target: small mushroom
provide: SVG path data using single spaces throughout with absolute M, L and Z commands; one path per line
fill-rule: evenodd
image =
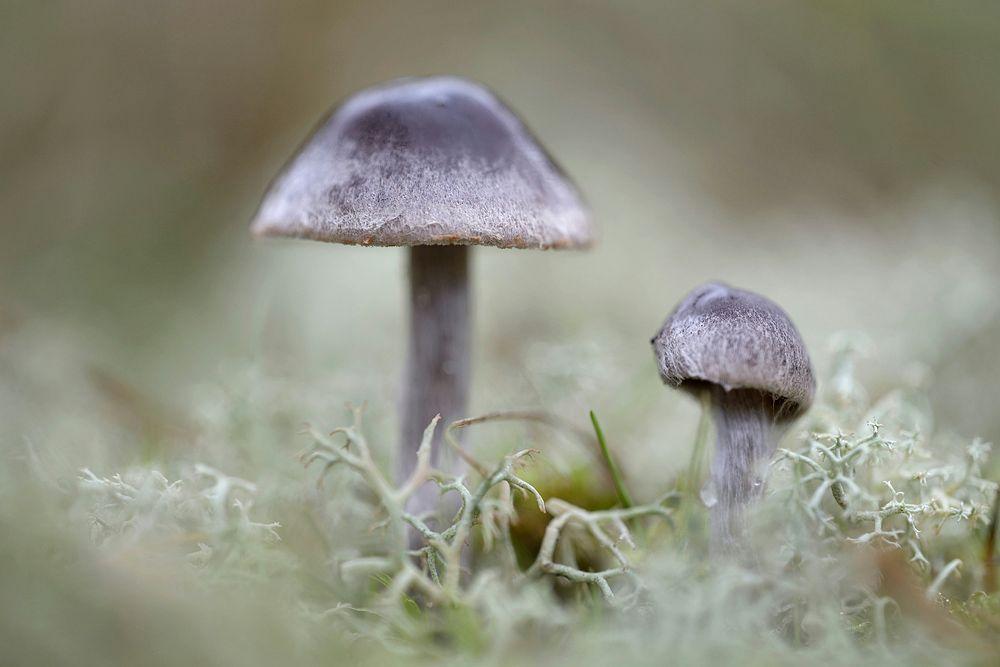
M 808 353 L 797 329 L 782 308 L 763 296 L 719 283 L 707 283 L 690 292 L 671 314 L 651 342 L 664 383 L 696 395 L 708 392 L 717 441 L 711 468 L 710 488 L 703 498 L 711 507 L 712 545 L 715 552 L 739 552 L 745 543 L 745 507 L 762 495 L 766 467 L 785 428 L 810 407 L 815 393 L 815 382 Z
M 413 467 L 423 431 L 437 413 L 445 424 L 465 416 L 470 370 L 470 330 L 469 245 L 487 245 L 502 248 L 584 248 L 592 242 L 590 218 L 575 187 L 514 113 L 484 86 L 458 78 L 403 79 L 365 90 L 348 99 L 321 124 L 272 183 L 251 226 L 259 236 L 298 237 L 334 243 L 409 247 L 410 332 L 398 461 L 401 478 Z M 437 464 L 441 428 L 432 449 Z M 424 496 L 422 511 L 434 500 Z

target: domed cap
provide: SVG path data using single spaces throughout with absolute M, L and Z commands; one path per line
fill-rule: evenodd
M 391 246 L 438 245 L 490 245 L 505 248 L 572 248 L 588 246 L 593 238 L 588 215 L 576 189 L 513 112 L 483 86 L 457 78 L 439 77 L 396 81 L 358 93 L 336 110 L 311 136 L 269 188 L 251 227 L 257 235 L 299 237 L 339 243 Z
M 735 389 L 755 389 L 772 395 L 783 407 L 781 414 L 792 417 L 808 409 L 814 397 L 815 383 L 808 353 L 797 329 L 780 306 L 760 295 L 718 283 L 708 283 L 695 289 L 676 307 L 652 342 L 663 382 L 680 387 L 699 381 L 719 385 L 728 391 Z

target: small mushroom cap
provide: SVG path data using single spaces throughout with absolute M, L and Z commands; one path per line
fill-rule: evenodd
M 779 415 L 793 417 L 808 409 L 814 398 L 815 382 L 808 353 L 797 329 L 781 307 L 763 296 L 719 283 L 707 283 L 691 291 L 670 315 L 652 342 L 662 379 L 667 384 L 693 389 L 699 384 L 709 383 L 721 386 L 724 390 L 754 389 L 771 395 L 782 407 Z
M 441 245 L 489 245 L 505 248 L 584 248 L 593 240 L 589 215 L 575 187 L 513 112 L 484 86 L 451 76 L 396 81 L 362 91 L 346 101 L 321 124 L 272 183 L 251 225 L 257 235 L 296 237 L 339 243 L 390 246 Z

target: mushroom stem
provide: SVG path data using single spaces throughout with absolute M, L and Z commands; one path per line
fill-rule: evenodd
M 773 400 L 763 393 L 755 390 L 726 390 L 717 385 L 711 388 L 711 409 L 716 432 L 716 447 L 711 466 L 711 481 L 714 488 L 714 501 L 706 499 L 711 508 L 712 552 L 720 554 L 739 554 L 746 546 L 747 518 L 745 509 L 763 495 L 767 464 L 774 451 L 778 437 Z
M 445 454 L 445 462 L 441 464 L 442 435 L 449 423 L 465 416 L 470 372 L 470 336 L 469 247 L 455 246 L 413 246 L 409 252 L 410 296 L 410 333 L 407 368 L 405 380 L 398 466 L 399 479 L 406 479 L 416 463 L 416 454 L 425 428 L 436 415 L 441 414 L 442 427 L 436 430 L 432 447 L 432 464 L 448 469 L 449 455 Z M 428 486 L 429 492 L 416 494 L 411 511 L 420 512 L 432 509 L 437 496 L 437 491 Z

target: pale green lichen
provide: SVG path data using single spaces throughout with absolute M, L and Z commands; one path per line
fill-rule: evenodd
M 485 551 L 499 550 L 506 578 L 515 583 L 547 574 L 580 583 L 595 585 L 607 600 L 616 597 L 608 580 L 631 574 L 629 560 L 619 545 L 635 546 L 626 522 L 644 516 L 670 517 L 670 510 L 665 507 L 673 493 L 652 504 L 594 513 L 553 498 L 546 502 L 535 488 L 515 472 L 535 452 L 527 448 L 504 457 L 492 470 L 460 450 L 454 437 L 445 439 L 460 452 L 480 479 L 476 484 L 441 472 L 430 466 L 430 445 L 439 421 L 436 417 L 426 429 L 418 452 L 416 469 L 399 487 L 393 486 L 374 461 L 361 427 L 362 410 L 355 408 L 353 425 L 336 429 L 328 436 L 311 427 L 308 431 L 316 442 L 303 456 L 304 464 L 323 463 L 323 474 L 341 464 L 359 474 L 387 516 L 378 526 L 388 534 L 389 552 L 380 556 L 364 556 L 341 563 L 341 571 L 381 573 L 389 584 L 385 598 L 391 602 L 410 592 L 417 592 L 437 603 L 462 603 L 465 591 L 462 574 L 463 553 L 469 552 L 474 524 L 479 525 Z M 532 497 L 539 511 L 553 516 L 535 562 L 523 574 L 518 571 L 508 524 L 515 512 L 511 497 L 512 489 Z M 584 571 L 571 563 L 557 562 L 556 545 L 571 538 L 563 534 L 572 526 L 581 526 L 615 559 L 615 566 L 596 572 Z M 459 497 L 458 510 L 448 525 L 434 530 L 420 517 L 405 511 L 406 501 L 425 483 L 436 483 L 444 494 L 453 493 Z M 503 412 L 490 416 L 457 422 L 452 427 L 508 418 Z M 423 545 L 415 549 L 407 548 L 408 528 L 422 537 Z M 330 438 L 341 434 L 346 441 L 341 446 Z M 419 557 L 421 566 L 416 568 L 411 557 Z
M 83 470 L 72 493 L 70 517 L 88 530 L 97 553 L 109 564 L 155 564 L 141 573 L 177 570 L 192 573 L 188 591 L 202 587 L 226 597 L 235 591 L 266 590 L 273 618 L 296 637 L 303 662 L 325 662 L 324 647 L 349 645 L 351 660 L 433 661 L 440 664 L 679 664 L 742 662 L 766 664 L 938 664 L 968 662 L 989 654 L 996 596 L 983 593 L 982 533 L 996 486 L 988 472 L 989 444 L 936 431 L 918 387 L 906 386 L 872 402 L 855 374 L 863 368 L 856 343 L 837 352 L 833 376 L 816 407 L 781 444 L 764 499 L 750 519 L 754 558 L 750 564 L 709 560 L 705 509 L 696 498 L 704 468 L 681 461 L 663 474 L 663 489 L 640 492 L 637 507 L 590 510 L 549 494 L 540 471 L 548 441 L 519 443 L 487 464 L 462 450 L 469 471 L 463 478 L 445 474 L 429 465 L 430 424 L 413 475 L 398 485 L 385 473 L 391 463 L 355 408 L 348 426 L 332 430 L 310 426 L 301 459 L 319 474 L 305 475 L 294 464 L 293 452 L 256 435 L 244 441 L 225 425 L 199 454 L 214 465 L 191 463 L 129 468 L 119 475 Z M 427 483 L 454 500 L 454 512 L 437 522 L 406 512 L 406 498 Z M 539 530 L 540 550 L 515 557 L 512 526 L 538 516 L 543 508 L 548 522 Z M 562 422 L 534 411 L 492 414 L 452 425 L 443 441 L 455 447 L 454 429 L 495 421 Z M 895 577 L 913 585 L 916 598 L 886 582 Z M 928 624 L 944 623 L 954 640 L 942 640 Z M 630 434 L 619 429 L 612 444 L 626 446 Z

